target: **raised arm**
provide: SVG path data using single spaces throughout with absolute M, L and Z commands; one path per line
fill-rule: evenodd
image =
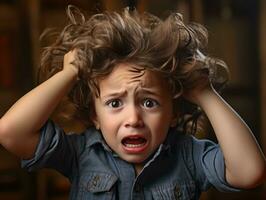
M 74 61 L 76 50 L 73 50 L 65 55 L 64 60 L 64 66 L 63 70 L 59 72 L 29 92 L 17 101 L 0 120 L 0 143 L 9 151 L 22 158 L 28 158 L 32 157 L 39 140 L 39 133 L 40 129 L 45 123 L 60 101 L 69 91 L 77 80 L 78 68 L 71 63 Z
M 235 187 L 247 189 L 252 188 L 262 183 L 266 177 L 266 165 L 265 158 L 252 132 L 246 124 L 241 118 L 222 98 L 208 83 L 198 86 L 193 92 L 184 95 L 186 98 L 200 106 L 206 114 L 213 128 L 224 155 L 226 171 L 226 179 L 229 184 Z

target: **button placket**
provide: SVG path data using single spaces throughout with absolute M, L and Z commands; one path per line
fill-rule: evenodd
M 140 193 L 141 191 L 141 186 L 138 184 L 136 184 L 134 190 L 135 192 Z

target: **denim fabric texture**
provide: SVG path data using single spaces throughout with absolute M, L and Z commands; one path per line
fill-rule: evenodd
M 165 200 L 169 199 L 184 200 L 195 200 L 199 199 L 201 192 L 206 190 L 212 186 L 216 187 L 218 190 L 228 192 L 239 190 L 230 186 L 225 180 L 225 174 L 224 159 L 220 147 L 216 144 L 209 140 L 200 140 L 190 135 L 186 135 L 170 129 L 167 137 L 164 143 L 160 145 L 156 152 L 149 158 L 140 174 L 136 176 L 133 164 L 120 159 L 107 145 L 101 135 L 101 133 L 94 128 L 90 128 L 81 134 L 65 134 L 63 130 L 51 121 L 48 121 L 42 129 L 39 143 L 33 158 L 28 160 L 22 160 L 22 167 L 30 171 L 42 168 L 52 168 L 60 172 L 70 180 L 71 184 L 71 188 L 69 199 L 74 200 L 84 200 L 82 199 L 97 200 L 139 200 L 143 199 L 148 200 Z

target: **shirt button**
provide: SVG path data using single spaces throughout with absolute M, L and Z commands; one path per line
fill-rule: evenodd
M 175 188 L 175 198 L 178 199 L 176 200 L 181 199 L 182 195 L 179 187 L 177 185 Z
M 100 182 L 100 178 L 97 174 L 93 179 L 91 185 L 94 189 L 98 184 L 99 180 Z

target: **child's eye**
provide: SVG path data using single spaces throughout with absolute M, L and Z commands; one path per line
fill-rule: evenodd
M 158 101 L 151 99 L 144 99 L 143 104 L 144 107 L 149 108 L 153 108 L 158 106 L 159 105 Z
M 115 99 L 111 100 L 106 103 L 109 107 L 113 108 L 117 108 L 121 106 L 122 106 L 122 101 L 118 99 Z

